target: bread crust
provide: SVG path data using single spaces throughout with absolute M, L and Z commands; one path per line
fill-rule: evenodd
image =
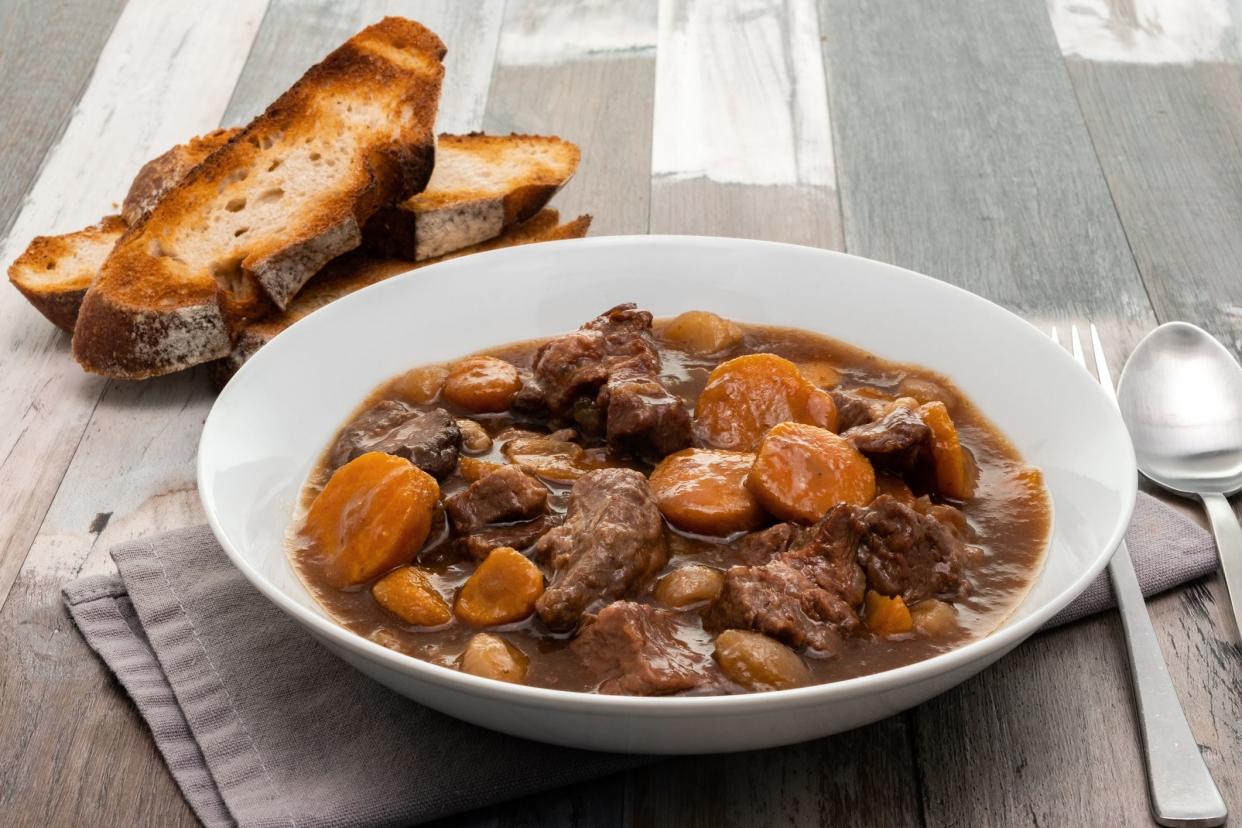
M 24 252 L 9 266 L 8 275 L 11 282 L 39 312 L 55 325 L 68 333 L 72 334 L 81 303 L 102 262 L 127 227 L 121 216 L 112 215 L 104 218 L 97 224 L 69 234 L 35 237 Z
M 145 218 L 164 195 L 205 159 L 239 133 L 239 128 L 215 130 L 193 138 L 183 144 L 179 144 L 143 165 L 134 179 L 123 201 L 121 214 L 127 225 L 132 226 Z
M 336 260 L 315 277 L 302 294 L 283 312 L 248 326 L 239 333 L 228 356 L 213 365 L 213 378 L 221 386 L 247 360 L 264 345 L 295 322 L 333 301 L 368 286 L 415 269 L 469 254 L 532 243 L 582 237 L 588 233 L 592 218 L 589 214 L 564 223 L 559 223 L 559 213 L 553 209 L 544 209 L 525 223 L 512 227 L 493 239 L 446 255 L 413 263 L 403 259 L 378 259 L 357 251 Z
M 364 225 L 362 249 L 377 258 L 400 258 L 415 261 L 441 256 L 497 236 L 504 229 L 528 220 L 540 212 L 575 174 L 581 155 L 578 146 L 559 137 L 523 134 L 491 135 L 476 132 L 462 135 L 441 134 L 438 147 L 442 158 L 455 154 L 476 158 L 479 165 L 501 170 L 513 164 L 520 168 L 521 178 L 505 184 L 503 190 L 492 184 L 464 190 L 461 176 L 453 177 L 453 188 L 438 188 L 435 174 L 428 189 L 400 203 L 381 209 Z M 510 162 L 511 155 L 527 148 L 540 150 L 543 159 L 526 158 Z
M 387 18 L 354 36 L 308 72 L 262 114 L 197 166 L 118 241 L 84 300 L 74 331 L 73 352 L 85 370 L 115 377 L 143 377 L 164 374 L 224 356 L 230 350 L 230 334 L 246 322 L 283 307 L 325 263 L 360 244 L 362 223 L 383 205 L 407 198 L 425 186 L 434 165 L 433 126 L 443 72 L 444 45 L 434 33 L 417 23 L 399 18 Z M 333 186 L 284 199 L 297 180 L 276 187 L 274 171 L 296 149 L 309 156 L 331 157 L 339 171 L 324 174 Z M 211 223 L 238 222 L 238 211 L 249 209 L 245 215 L 287 216 L 291 226 L 240 227 L 231 235 L 242 240 L 227 251 L 210 244 Z M 357 145 L 329 156 L 325 135 L 339 143 L 352 138 Z

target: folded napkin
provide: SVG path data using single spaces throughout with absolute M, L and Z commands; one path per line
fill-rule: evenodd
M 301 628 L 253 589 L 230 563 L 205 526 L 122 545 L 111 552 L 121 575 L 83 578 L 65 585 L 64 596 L 77 627 L 133 698 L 177 782 L 198 817 L 208 825 L 287 826 L 392 825 L 418 822 L 634 767 L 651 759 L 557 748 L 498 734 L 456 720 L 408 701 L 358 673 L 313 641 Z M 1141 493 L 1128 540 L 1144 593 L 1152 594 L 1214 570 L 1216 553 L 1208 534 L 1165 504 Z M 1103 577 L 1049 627 L 1113 606 L 1109 588 Z

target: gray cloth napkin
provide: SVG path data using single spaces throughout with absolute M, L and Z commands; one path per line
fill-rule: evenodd
M 228 560 L 205 526 L 122 545 L 111 551 L 121 577 L 94 576 L 66 584 L 64 597 L 78 628 L 135 701 L 169 767 L 195 813 L 206 825 L 285 826 L 391 825 L 418 822 L 633 767 L 651 759 L 556 748 L 487 731 L 424 708 L 367 679 L 326 651 L 248 584 Z M 1212 571 L 1217 564 L 1211 538 L 1190 520 L 1142 493 L 1128 538 L 1144 594 L 1153 594 Z M 1050 623 L 1050 627 L 1111 607 L 1114 601 L 1103 577 Z

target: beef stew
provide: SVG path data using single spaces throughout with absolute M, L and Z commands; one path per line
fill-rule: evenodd
M 286 543 L 293 566 L 314 597 L 340 624 L 380 644 L 442 666 L 505 681 L 565 690 L 643 695 L 740 693 L 836 681 L 916 662 L 991 633 L 1023 598 L 1041 565 L 1051 520 L 1041 476 L 948 380 L 922 368 L 895 363 L 807 331 L 746 325 L 696 310 L 659 322 L 632 305 L 621 305 L 565 335 L 502 347 L 446 365 L 417 367 L 376 389 L 329 445 L 307 483 Z

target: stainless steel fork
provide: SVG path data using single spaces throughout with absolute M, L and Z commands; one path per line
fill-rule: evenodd
M 1110 561 L 1108 569 L 1124 630 L 1147 772 L 1151 810 L 1157 822 L 1166 826 L 1219 826 L 1225 822 L 1228 810 L 1204 762 L 1175 691 L 1142 595 L 1126 544 L 1123 539 Z M 1090 331 L 1098 381 L 1116 405 L 1113 381 L 1096 327 L 1092 323 Z M 1089 374 L 1078 329 L 1075 324 L 1071 329 L 1071 350 L 1074 357 Z M 1051 331 L 1052 341 L 1061 344 L 1055 326 Z

